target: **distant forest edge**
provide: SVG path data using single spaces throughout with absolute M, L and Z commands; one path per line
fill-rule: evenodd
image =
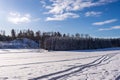
M 92 49 L 107 48 L 116 47 L 120 47 L 120 38 L 111 38 L 107 39 L 103 38 L 94 38 L 90 36 L 87 34 L 81 34 L 77 33 L 73 35 L 66 34 L 62 34 L 59 32 L 43 32 L 43 33 L 40 31 L 35 32 L 31 30 L 27 29 L 29 30 L 23 30 L 17 31 L 13 29 L 11 31 L 11 35 L 7 36 L 5 35 L 5 31 L 1 31 L 0 36 L 0 41 L 11 41 L 16 39 L 27 38 L 32 40 L 38 43 L 39 45 L 40 43 L 40 48 L 42 48 L 48 50 L 77 50 Z

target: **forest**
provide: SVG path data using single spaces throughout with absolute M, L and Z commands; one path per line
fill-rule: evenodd
M 7 35 L 6 36 L 5 31 L 0 31 L 0 41 L 11 41 L 16 39 L 27 38 L 32 40 L 38 43 L 39 45 L 40 43 L 40 48 L 48 50 L 57 50 L 55 51 L 60 50 L 79 50 L 92 49 L 107 48 L 116 47 L 120 47 L 120 38 L 94 38 L 87 34 L 81 34 L 77 33 L 72 35 L 68 34 L 62 34 L 59 32 L 44 32 L 38 31 L 34 32 L 34 31 L 29 29 L 27 30 L 18 30 L 20 31 L 12 29 L 11 31 L 11 35 Z

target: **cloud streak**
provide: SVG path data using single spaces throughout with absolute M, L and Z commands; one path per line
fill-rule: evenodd
M 47 17 L 46 21 L 60 21 L 64 20 L 68 18 L 78 18 L 79 16 L 79 15 L 72 13 L 66 13 L 59 15 L 55 15 L 52 17 Z
M 101 12 L 89 11 L 90 12 L 86 12 L 85 15 L 86 17 L 95 16 L 99 16 L 103 13 Z
M 102 28 L 98 30 L 100 31 L 107 31 L 112 30 L 116 30 L 120 29 L 120 26 L 112 26 L 114 27 L 106 28 Z
M 112 23 L 117 21 L 117 19 L 112 19 L 108 20 L 100 22 L 96 22 L 91 25 L 94 25 L 99 26 Z

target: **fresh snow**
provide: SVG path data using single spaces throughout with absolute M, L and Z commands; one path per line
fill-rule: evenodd
M 0 80 L 120 80 L 120 48 L 116 48 L 112 49 L 89 50 L 81 51 L 54 51 L 48 52 L 44 50 L 34 49 L 1 49 L 0 52 Z
M 38 43 L 35 42 L 35 41 L 25 38 L 21 38 L 23 39 L 16 39 L 12 41 L 7 42 L 9 41 L 4 42 L 0 42 L 0 48 L 3 49 L 12 49 L 10 48 L 15 49 L 19 49 L 23 48 L 21 49 L 28 48 L 26 49 L 30 48 L 34 48 L 34 49 L 39 47 Z

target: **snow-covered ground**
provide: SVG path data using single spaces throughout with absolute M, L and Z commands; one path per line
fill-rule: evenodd
M 48 52 L 43 50 L 43 51 L 36 49 L 12 49 L 14 50 L 8 49 L 1 49 L 0 52 L 0 80 L 120 80 L 120 50 L 119 48 L 117 49 L 109 49 L 97 50 L 75 51 L 54 51 Z
M 4 41 L 6 42 L 2 41 L 0 43 L 0 49 L 28 49 L 32 48 L 36 49 L 39 48 L 40 44 L 39 44 L 32 40 L 25 38 L 18 38 L 20 39 L 16 39 L 12 41 Z

